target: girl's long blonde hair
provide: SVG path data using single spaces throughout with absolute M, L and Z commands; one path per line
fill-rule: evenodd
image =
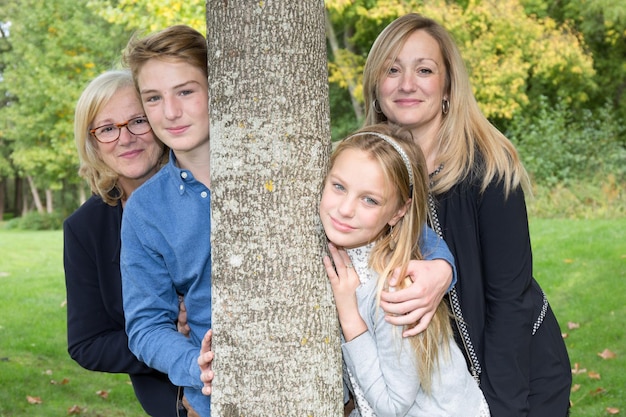
M 424 259 L 420 246 L 422 239 L 422 232 L 428 220 L 428 177 L 425 159 L 419 147 L 412 141 L 408 133 L 385 123 L 362 128 L 339 143 L 331 157 L 330 167 L 342 152 L 348 149 L 356 149 L 368 153 L 372 159 L 379 163 L 385 176 L 385 182 L 389 195 L 395 196 L 396 210 L 409 203 L 406 213 L 391 230 L 382 230 L 375 244 L 369 259 L 370 267 L 379 274 L 377 299 L 380 303 L 380 294 L 383 289 L 387 289 L 389 278 L 395 268 L 401 267 L 401 276 L 405 276 L 408 263 L 412 259 Z M 432 384 L 432 377 L 436 371 L 441 346 L 447 347 L 452 333 L 448 306 L 443 301 L 438 307 L 434 316 L 426 330 L 410 339 L 416 355 L 417 372 L 423 389 L 429 394 Z M 404 151 L 410 162 L 413 177 L 411 181 L 406 163 L 399 152 L 385 140 L 381 139 L 379 135 L 384 135 L 399 145 Z M 400 289 L 410 283 L 401 282 Z
M 530 193 L 530 181 L 513 144 L 494 126 L 488 121 L 479 108 L 471 87 L 468 73 L 458 48 L 449 32 L 435 21 L 419 14 L 411 13 L 398 18 L 386 27 L 377 38 L 370 51 L 364 68 L 363 87 L 366 115 L 364 127 L 387 121 L 387 117 L 381 112 L 377 112 L 374 106 L 381 80 L 385 77 L 407 39 L 416 31 L 422 30 L 429 34 L 438 44 L 444 62 L 446 74 L 444 89 L 449 98 L 449 111 L 443 115 L 443 121 L 436 139 L 438 146 L 436 163 L 444 166 L 431 190 L 435 194 L 443 193 L 470 174 L 475 165 L 480 167 L 478 174 L 482 180 L 482 191 L 494 180 L 503 180 L 506 194 L 520 184 L 525 192 Z

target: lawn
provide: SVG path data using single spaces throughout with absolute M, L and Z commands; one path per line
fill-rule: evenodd
M 0 417 L 79 415 L 93 417 L 127 417 L 144 415 L 136 401 L 127 376 L 85 371 L 70 359 L 66 351 L 65 296 L 62 261 L 62 232 L 0 230 Z M 626 413 L 626 333 L 624 329 L 626 314 L 626 219 L 602 220 L 558 220 L 530 219 L 536 277 L 543 287 L 561 324 L 575 373 L 571 417 L 592 417 Z
M 43 232 L 0 230 L 0 417 L 45 416 L 60 416 L 76 414 L 81 416 L 124 417 L 145 415 L 136 400 L 127 376 L 86 371 L 75 363 L 67 354 L 66 327 L 65 288 L 62 261 L 62 231 Z
M 531 233 L 534 255 L 535 276 L 544 289 L 561 325 L 573 367 L 572 417 L 618 415 L 626 415 L 626 333 L 624 329 L 626 318 L 626 218 L 611 220 L 555 220 L 531 219 Z

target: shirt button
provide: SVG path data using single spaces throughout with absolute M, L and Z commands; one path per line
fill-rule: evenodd
M 188 175 L 188 173 L 187 172 L 183 172 L 182 171 L 181 176 L 183 179 L 187 179 Z
M 208 195 L 209 194 L 205 191 L 203 191 L 202 190 L 201 195 L 202 198 L 206 198 Z
M 182 191 L 184 190 L 184 185 L 179 185 L 179 190 Z

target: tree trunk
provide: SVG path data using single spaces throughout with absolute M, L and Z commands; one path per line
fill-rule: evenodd
M 46 213 L 50 214 L 52 213 L 54 208 L 53 199 L 53 194 L 52 189 L 48 188 L 45 190 L 46 202 Z
M 24 207 L 26 206 L 26 199 L 24 194 L 23 185 L 23 178 L 16 175 L 15 178 L 15 182 L 14 197 L 13 201 L 14 205 L 13 212 L 14 216 L 17 217 L 21 215 L 24 211 Z
M 43 205 L 39 196 L 37 188 L 31 176 L 29 175 L 28 174 L 27 179 L 31 192 L 31 194 L 33 198 L 33 202 L 36 208 L 38 213 L 43 214 L 44 210 Z
M 212 416 L 343 416 L 339 329 L 329 284 L 321 260 L 325 247 L 317 212 L 323 174 L 326 168 L 330 144 L 328 92 L 323 1 L 318 0 L 228 1 L 207 0 L 207 27 L 211 128 L 212 229 L 213 341 L 215 377 L 212 400 Z
M 6 203 L 6 199 L 7 179 L 4 177 L 0 179 L 0 222 L 2 222 L 4 218 L 4 215 Z

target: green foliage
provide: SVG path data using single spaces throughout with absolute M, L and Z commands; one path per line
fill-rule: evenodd
M 206 33 L 205 8 L 206 2 L 201 0 L 89 0 L 88 4 L 94 11 L 111 23 L 115 23 L 124 26 L 130 30 L 138 30 L 142 32 L 153 32 L 174 24 L 186 24 L 194 28 L 202 33 Z
M 40 213 L 33 211 L 34 212 L 29 212 L 20 217 L 14 218 L 6 222 L 4 226 L 7 229 L 32 230 L 58 230 L 62 229 L 62 226 L 65 216 L 58 212 L 48 213 Z
M 483 0 L 325 0 L 339 49 L 329 51 L 329 71 L 332 139 L 341 138 L 360 125 L 359 115 L 362 109 L 361 72 L 369 49 L 382 28 L 398 16 L 408 12 L 419 12 L 440 22 L 455 36 L 470 72 L 475 93 L 483 112 L 501 129 L 512 134 L 529 169 L 540 185 L 553 185 L 583 177 L 590 172 L 613 170 L 617 181 L 623 181 L 626 132 L 617 122 L 626 118 L 626 3 L 609 0 L 566 0 L 555 2 L 544 0 L 505 0 L 496 2 Z M 5 0 L 0 3 L 0 15 L 5 22 L 11 22 L 9 36 L 0 38 L 0 176 L 30 175 L 38 188 L 62 192 L 81 182 L 76 173 L 78 163 L 73 141 L 73 113 L 76 100 L 87 82 L 96 75 L 118 64 L 120 53 L 134 31 L 148 32 L 176 23 L 185 23 L 205 32 L 205 2 L 201 0 L 48 0 Z M 76 198 L 69 197 L 57 200 L 74 202 Z
M 570 181 L 567 185 L 560 183 L 550 186 L 538 184 L 533 185 L 533 196 L 528 198 L 528 213 L 532 218 L 557 219 L 613 219 L 626 218 L 626 182 L 617 180 L 613 173 L 603 176 L 598 175 L 587 181 Z
M 622 119 L 626 118 L 626 62 L 624 58 L 626 54 L 626 3 L 622 1 L 606 0 L 563 0 L 558 2 L 543 2 L 548 5 L 539 12 L 551 16 L 558 22 L 565 23 L 579 32 L 589 53 L 594 59 L 594 67 L 596 71 L 595 80 L 599 87 L 592 93 L 591 107 L 601 107 L 607 100 L 611 101 L 617 113 Z M 534 10 L 533 6 L 526 6 Z
M 331 116 L 331 134 L 332 140 L 340 140 L 360 127 L 362 121 L 356 120 L 354 112 L 350 104 L 349 94 L 346 90 L 339 88 L 336 84 L 332 83 L 329 86 L 329 93 L 330 105 L 334 110 Z
M 77 158 L 73 143 L 73 116 L 75 103 L 84 86 L 96 75 L 114 66 L 119 60 L 120 53 L 129 36 L 119 26 L 113 26 L 86 8 L 85 3 L 71 0 L 54 0 L 42 2 L 35 0 L 21 0 L 18 5 L 11 3 L 0 7 L 0 11 L 11 19 L 10 41 L 11 51 L 0 56 L 6 66 L 3 75 L 7 91 L 15 100 L 0 110 L 7 123 L 3 130 L 3 136 L 12 142 L 12 162 L 21 174 L 33 177 L 39 187 L 58 189 L 65 179 L 76 181 Z
M 537 114 L 526 113 L 513 119 L 507 133 L 509 137 L 516 146 L 527 169 L 535 182 L 541 185 L 554 186 L 558 184 L 588 179 L 613 173 L 620 182 L 626 177 L 626 150 L 619 142 L 619 137 L 624 134 L 624 126 L 616 117 L 612 108 L 608 105 L 595 111 L 586 110 L 574 111 L 564 103 L 559 102 L 554 107 L 544 98 L 537 102 Z
M 496 120 L 509 120 L 532 104 L 541 94 L 557 101 L 567 100 L 573 107 L 582 106 L 589 99 L 587 93 L 596 89 L 591 57 L 586 54 L 578 36 L 565 25 L 558 25 L 549 17 L 538 18 L 527 15 L 519 0 L 506 0 L 497 2 L 477 1 L 470 2 L 385 0 L 376 1 L 356 0 L 349 6 L 331 7 L 329 13 L 339 39 L 344 39 L 344 47 L 341 54 L 336 55 L 330 65 L 330 80 L 343 85 L 363 63 L 373 42 L 382 29 L 398 16 L 411 12 L 417 12 L 437 20 L 455 37 L 471 75 L 475 95 L 484 113 L 490 118 Z M 361 91 L 355 90 L 356 98 L 362 102 Z

